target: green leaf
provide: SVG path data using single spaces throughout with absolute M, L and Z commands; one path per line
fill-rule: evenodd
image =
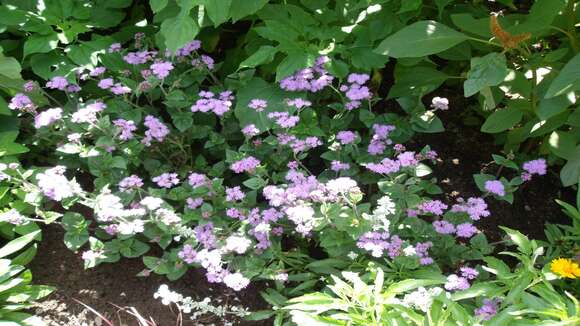
M 20 72 L 21 72 L 21 67 L 17 59 L 11 57 L 7 57 L 0 53 L 0 75 L 4 76 L 10 79 L 22 79 Z
M 316 55 L 312 53 L 302 52 L 290 52 L 286 58 L 278 65 L 276 72 L 276 80 L 277 82 L 301 69 L 311 66 L 315 63 Z
M 227 21 L 229 18 L 230 8 L 232 4 L 232 0 L 204 0 L 205 9 L 207 10 L 208 15 L 213 22 L 215 27 L 216 27 Z
M 580 146 L 577 146 L 574 153 L 561 170 L 560 173 L 560 178 L 564 186 L 569 186 L 573 185 L 577 183 L 580 176 Z
M 199 31 L 199 27 L 193 19 L 188 16 L 188 13 L 181 12 L 175 19 L 167 19 L 162 23 L 160 31 L 164 38 L 166 47 L 173 53 L 178 49 L 184 46 L 189 42 L 193 41 Z
M 550 98 L 561 95 L 564 95 L 570 92 L 580 90 L 580 54 L 577 54 L 565 65 L 558 75 L 551 84 L 544 98 Z
M 506 130 L 511 128 L 521 121 L 523 116 L 523 112 L 519 108 L 515 107 L 509 107 L 507 108 L 498 110 L 491 114 L 486 120 L 481 129 L 482 132 L 491 133 L 498 133 Z
M 500 226 L 501 229 L 505 231 L 510 238 L 513 243 L 517 245 L 519 251 L 523 253 L 528 255 L 532 253 L 532 246 L 530 240 L 524 235 L 520 232 L 503 226 Z
M 164 9 L 167 5 L 168 4 L 168 0 L 149 0 L 150 6 L 153 12 L 156 13 Z
M 540 100 L 536 114 L 541 120 L 546 120 L 565 111 L 569 107 L 574 104 L 575 100 L 574 94 L 571 94 L 572 96 L 563 95 L 550 98 L 545 98 Z
M 3 258 L 12 254 L 20 250 L 35 239 L 39 235 L 41 231 L 37 230 L 22 236 L 9 242 L 0 249 L 0 258 Z
M 276 47 L 265 45 L 260 47 L 257 51 L 240 63 L 238 70 L 244 68 L 253 68 L 262 64 L 270 63 L 274 58 L 275 54 L 279 51 Z
M 549 136 L 547 145 L 552 153 L 560 157 L 568 160 L 573 158 L 575 153 L 576 147 L 576 138 L 572 132 L 555 131 Z
M 278 87 L 259 78 L 254 78 L 239 90 L 237 96 L 238 98 L 234 112 L 242 128 L 250 124 L 254 124 L 260 131 L 265 131 L 272 127 L 272 120 L 267 118 L 267 113 L 277 111 L 287 111 L 288 109 L 285 103 L 284 99 L 293 97 Z M 248 107 L 250 100 L 255 98 L 263 99 L 268 102 L 267 108 L 262 112 L 258 112 Z
M 26 57 L 31 54 L 36 53 L 45 53 L 49 52 L 53 50 L 57 47 L 59 41 L 57 33 L 54 32 L 47 35 L 42 35 L 36 34 L 26 39 L 24 43 L 23 53 L 23 57 Z
M 441 52 L 454 46 L 468 39 L 467 36 L 435 21 L 419 21 L 403 28 L 394 34 L 382 41 L 374 52 L 396 58 L 413 57 L 421 57 Z
M 234 23 L 242 18 L 255 13 L 263 7 L 269 0 L 250 0 L 252 1 L 244 0 L 236 0 L 232 2 L 230 10 L 230 14 Z
M 485 56 L 472 58 L 471 63 L 471 68 L 467 75 L 467 79 L 464 84 L 464 96 L 467 97 L 472 96 L 486 87 L 499 85 L 505 79 L 510 72 L 507 68 L 505 55 L 500 53 L 490 53 Z

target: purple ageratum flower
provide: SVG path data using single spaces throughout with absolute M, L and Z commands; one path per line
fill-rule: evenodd
M 385 142 L 373 140 L 369 143 L 368 149 L 367 150 L 370 155 L 376 155 L 383 154 L 386 148 Z
M 122 48 L 122 45 L 119 43 L 114 43 L 112 44 L 111 44 L 108 50 L 108 53 L 111 53 L 120 52 Z
M 147 146 L 151 146 L 151 141 L 156 140 L 161 143 L 169 133 L 169 129 L 158 119 L 153 116 L 149 115 L 145 117 L 144 125 L 149 129 L 145 133 L 145 138 L 141 141 Z
M 157 183 L 157 185 L 163 188 L 171 188 L 176 185 L 180 183 L 177 173 L 164 173 L 152 179 L 152 181 L 156 183 Z
M 137 130 L 137 128 L 134 122 L 130 120 L 121 119 L 117 119 L 113 121 L 114 125 L 119 128 L 120 131 L 119 138 L 120 139 L 124 141 L 131 139 L 134 137 L 133 132 Z
M 485 182 L 485 187 L 484 185 L 485 190 L 491 193 L 501 197 L 501 196 L 505 196 L 505 190 L 504 186 L 502 182 L 498 180 L 489 180 Z
M 343 170 L 347 170 L 350 169 L 350 164 L 341 162 L 336 160 L 335 160 L 331 162 L 331 170 L 338 172 Z
M 249 102 L 248 107 L 253 109 L 257 112 L 260 112 L 265 111 L 263 110 L 267 108 L 267 102 L 266 100 L 255 98 L 257 99 L 253 99 Z
M 523 169 L 528 173 L 531 175 L 535 174 L 540 175 L 545 175 L 547 172 L 547 164 L 545 159 L 537 159 L 535 160 L 529 161 L 524 163 L 523 165 Z
M 463 224 L 458 224 L 456 227 L 456 235 L 457 237 L 466 238 L 470 238 L 478 232 L 477 228 L 470 223 L 461 223 Z
M 366 164 L 366 168 L 371 171 L 377 173 L 385 175 L 398 172 L 400 169 L 400 165 L 399 161 L 392 160 L 388 158 L 384 158 L 379 164 L 374 163 L 370 163 Z
M 391 132 L 395 130 L 395 126 L 389 125 L 373 124 L 372 128 L 374 132 L 373 139 L 382 140 L 387 140 Z
M 299 110 L 305 107 L 310 107 L 312 104 L 312 102 L 305 100 L 301 98 L 297 98 L 293 99 L 290 99 L 286 101 L 286 104 L 289 106 L 293 106 L 297 108 Z
M 242 192 L 240 186 L 236 186 L 232 188 L 227 187 L 225 188 L 226 196 L 226 200 L 230 202 L 239 201 L 244 200 L 245 196 L 244 192 Z
M 191 108 L 191 112 L 207 112 L 211 111 L 218 116 L 222 116 L 229 111 L 232 105 L 233 97 L 229 91 L 222 92 L 218 98 L 211 92 L 202 91 L 198 94 L 201 98 L 197 100 L 195 104 Z
M 235 162 L 230 165 L 230 169 L 236 173 L 251 172 L 253 172 L 261 162 L 257 159 L 251 156 L 249 156 L 245 158 Z
M 137 189 L 142 187 L 144 184 L 141 178 L 136 175 L 132 175 L 130 176 L 125 178 L 120 181 L 118 185 L 120 191 L 123 192 L 127 192 L 133 189 Z
M 158 62 L 151 65 L 150 68 L 153 74 L 159 79 L 163 79 L 167 77 L 169 75 L 170 71 L 174 69 L 174 67 L 171 62 L 170 62 L 164 61 L 166 62 Z
M 363 85 L 370 79 L 370 76 L 368 74 L 364 74 L 350 73 L 347 79 L 348 83 L 354 84 Z
M 458 199 L 458 204 L 453 205 L 451 212 L 463 212 L 467 213 L 472 220 L 478 220 L 482 217 L 489 217 L 490 213 L 487 208 L 488 207 L 483 198 L 475 197 L 469 197 L 466 203 L 462 199 Z
M 188 264 L 191 264 L 195 262 L 195 260 L 197 253 L 194 249 L 192 245 L 187 244 L 183 246 L 183 248 L 177 253 L 178 257 Z
M 201 48 L 201 41 L 197 40 L 193 40 L 185 45 L 185 46 L 181 48 L 176 50 L 176 56 L 181 57 L 189 56 L 192 52 L 196 51 Z
M 428 251 L 433 245 L 433 243 L 429 241 L 430 242 L 421 243 L 417 243 L 415 247 L 415 250 L 416 254 L 420 259 L 420 264 L 423 265 L 429 265 L 433 263 L 434 261 L 429 255 Z
M 415 156 L 415 152 L 408 151 L 402 153 L 397 156 L 397 158 L 400 163 L 401 167 L 410 167 L 415 166 L 419 163 Z
M 421 213 L 430 213 L 438 216 L 443 215 L 444 211 L 449 206 L 445 204 L 439 200 L 432 200 L 421 203 L 417 208 L 423 212 Z
M 77 93 L 81 91 L 81 87 L 79 85 L 73 84 L 71 84 L 66 87 L 66 92 L 71 93 Z
M 97 85 L 99 88 L 104 89 L 109 89 L 114 86 L 114 82 L 113 78 L 106 78 L 101 80 L 100 80 Z
M 332 84 L 333 77 L 325 70 L 324 65 L 329 59 L 325 57 L 318 58 L 313 66 L 300 70 L 292 75 L 285 78 L 280 81 L 280 87 L 285 90 L 290 91 L 304 91 L 317 92 Z
M 465 266 L 460 268 L 461 276 L 468 279 L 469 280 L 474 280 L 479 274 L 479 273 L 476 269 L 469 267 L 468 267 Z
M 115 83 L 110 89 L 111 92 L 116 95 L 122 95 L 126 94 L 131 93 L 131 89 L 128 87 L 120 83 Z
M 8 105 L 8 107 L 12 110 L 23 110 L 21 111 L 28 110 L 33 110 L 37 107 L 34 104 L 28 96 L 21 93 L 17 93 L 11 100 L 11 101 Z
M 465 290 L 469 288 L 470 286 L 469 282 L 468 282 L 467 278 L 461 277 L 455 274 L 452 274 L 447 277 L 447 281 L 444 286 L 446 290 L 450 291 L 457 290 Z
M 207 181 L 208 181 L 207 177 L 203 174 L 195 173 L 191 173 L 188 178 L 188 182 L 192 188 L 196 188 L 202 186 L 207 185 Z
M 494 316 L 497 314 L 499 307 L 500 300 L 498 299 L 489 300 L 491 299 L 485 299 L 483 300 L 483 304 L 481 307 L 474 310 L 474 314 L 484 320 L 489 320 Z
M 257 127 L 253 124 L 250 124 L 246 126 L 241 130 L 243 134 L 247 137 L 252 137 L 258 135 L 260 132 L 260 130 L 256 128 Z
M 440 234 L 452 234 L 456 232 L 456 230 L 455 226 L 447 221 L 443 220 L 437 220 L 439 221 L 434 221 L 432 224 L 436 232 Z
M 271 119 L 275 119 L 276 124 L 283 128 L 291 128 L 295 126 L 299 121 L 300 120 L 298 116 L 290 116 L 288 112 L 270 112 L 267 116 Z
M 91 72 L 90 70 L 89 75 L 93 77 L 96 77 L 101 75 L 105 73 L 106 72 L 106 68 L 104 67 L 95 67 Z
M 65 90 L 65 89 L 68 85 L 69 84 L 66 78 L 61 76 L 54 76 L 48 83 L 47 81 L 46 87 L 52 89 Z
M 342 145 L 346 145 L 354 142 L 356 138 L 356 133 L 351 131 L 341 131 L 337 133 L 336 137 L 337 141 L 338 139 Z
M 23 90 L 26 92 L 33 92 L 36 87 L 35 83 L 32 81 L 27 81 L 23 86 Z
M 449 101 L 447 98 L 435 97 L 434 97 L 430 106 L 430 107 L 435 109 L 436 110 L 442 110 L 444 111 L 449 109 Z
M 63 112 L 61 108 L 53 108 L 42 112 L 35 116 L 34 123 L 35 128 L 38 129 L 44 127 L 49 126 L 62 118 L 62 112 Z
M 213 232 L 215 228 L 211 222 L 204 225 L 197 226 L 194 230 L 197 241 L 203 245 L 207 250 L 212 249 L 216 247 L 217 239 Z
M 196 209 L 202 205 L 204 201 L 203 200 L 202 198 L 187 198 L 186 203 L 188 208 L 192 210 Z
M 365 250 L 370 252 L 373 257 L 381 257 L 384 255 L 384 251 L 389 249 L 389 244 L 388 240 L 390 236 L 388 232 L 367 232 L 360 237 L 357 242 L 357 247 Z
M 156 51 L 139 51 L 135 52 L 130 52 L 126 55 L 123 58 L 124 61 L 130 64 L 134 65 L 143 64 L 151 60 L 153 60 L 157 53 Z
M 93 103 L 89 104 L 85 107 L 78 110 L 72 114 L 71 119 L 72 123 L 88 123 L 93 124 L 97 122 L 97 113 L 103 111 L 107 106 L 102 102 L 97 101 Z

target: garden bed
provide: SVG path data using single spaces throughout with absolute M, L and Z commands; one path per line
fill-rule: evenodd
M 94 269 L 84 270 L 81 257 L 67 249 L 62 241 L 64 231 L 57 225 L 46 227 L 39 250 L 44 253 L 34 260 L 31 267 L 37 283 L 58 286 L 57 291 L 37 308 L 38 314 L 54 325 L 75 325 L 80 322 L 90 323 L 98 318 L 75 300 L 81 301 L 113 321 L 123 321 L 129 324 L 134 320 L 127 312 L 121 311 L 120 307 L 134 307 L 145 317 L 151 316 L 159 325 L 172 325 L 180 318 L 177 311 L 161 304 L 153 295 L 164 282 L 177 292 L 200 300 L 208 296 L 226 302 L 239 303 L 253 311 L 264 309 L 268 306 L 260 296 L 260 287 L 253 285 L 237 293 L 222 285 L 213 285 L 208 283 L 202 270 L 191 270 L 178 281 L 170 282 L 162 276 L 152 274 L 147 277 L 135 277 L 144 267 L 140 259 L 125 259 L 115 264 L 103 264 Z M 445 202 L 453 203 L 458 196 L 467 197 L 476 196 L 479 192 L 473 181 L 471 175 L 480 171 L 491 173 L 496 171 L 486 171 L 492 153 L 498 153 L 501 149 L 493 144 L 493 139 L 474 128 L 462 123 L 461 108 L 454 107 L 441 115 L 446 124 L 446 131 L 442 133 L 418 135 L 411 146 L 428 144 L 438 152 L 441 158 L 433 169 L 446 195 Z M 489 207 L 492 214 L 478 223 L 490 241 L 500 241 L 503 234 L 498 226 L 502 225 L 519 230 L 533 239 L 544 239 L 543 226 L 546 222 L 568 224 L 568 220 L 554 201 L 557 197 L 573 203 L 573 192 L 559 187 L 560 181 L 554 172 L 524 186 L 515 194 L 514 205 L 501 201 L 489 201 Z M 263 322 L 238 321 L 240 325 L 267 325 L 269 321 Z M 198 324 L 190 321 L 185 317 L 184 324 Z M 209 319 L 209 323 L 217 321 Z

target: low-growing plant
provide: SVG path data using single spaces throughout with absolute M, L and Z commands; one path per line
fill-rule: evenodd
M 458 273 L 445 276 L 431 272 L 418 274 L 414 277 L 403 280 L 376 267 L 370 267 L 371 272 L 364 273 L 342 272 L 342 279 L 335 275 L 322 292 L 314 292 L 289 300 L 284 309 L 295 324 L 322 325 L 431 325 L 452 324 L 475 325 L 522 325 L 547 324 L 574 325 L 580 321 L 580 305 L 572 293 L 558 291 L 551 283 L 556 276 L 545 268 L 541 269 L 536 260 L 543 254 L 543 247 L 539 247 L 536 241 L 528 239 L 519 232 L 504 228 L 512 242 L 517 245 L 519 251 L 502 253 L 516 258 L 518 263 L 514 270 L 498 258 L 488 256 L 483 259 L 485 263 L 475 269 L 463 267 Z M 282 318 L 277 325 L 282 325 Z

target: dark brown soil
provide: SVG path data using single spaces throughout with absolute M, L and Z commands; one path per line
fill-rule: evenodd
M 106 317 L 115 325 L 139 325 L 131 315 L 117 307 L 134 307 L 145 318 L 151 317 L 159 326 L 178 325 L 179 314 L 175 308 L 162 305 L 159 299 L 154 299 L 153 295 L 161 284 L 168 284 L 170 289 L 186 296 L 190 296 L 195 300 L 201 301 L 206 297 L 212 298 L 212 304 L 219 306 L 226 303 L 245 307 L 253 311 L 267 308 L 259 294 L 259 289 L 252 285 L 244 291 L 237 293 L 223 286 L 208 284 L 202 270 L 191 270 L 179 280 L 172 282 L 161 276 L 153 274 L 147 277 L 135 276 L 145 268 L 140 259 L 123 259 L 117 263 L 100 265 L 92 269 L 84 270 L 80 254 L 76 254 L 68 250 L 63 243 L 63 233 L 59 225 L 50 225 L 43 230 L 43 239 L 39 249 L 40 253 L 30 265 L 35 279 L 35 283 L 56 286 L 57 290 L 36 308 L 36 313 L 52 326 L 79 325 L 108 325 L 98 321 L 98 317 L 80 304 L 75 299 L 82 302 Z M 225 321 L 214 318 L 191 321 L 187 315 L 183 315 L 183 325 L 204 325 L 210 323 L 217 325 L 223 325 Z M 264 323 L 243 321 L 236 320 L 236 325 L 265 325 Z
M 444 123 L 446 131 L 442 133 L 432 134 L 418 134 L 414 139 L 414 143 L 421 146 L 429 145 L 439 154 L 440 162 L 433 167 L 434 173 L 446 195 L 447 203 L 452 204 L 459 197 L 481 196 L 481 193 L 475 184 L 472 175 L 481 172 L 491 174 L 496 174 L 498 165 L 492 164 L 493 160 L 491 154 L 506 155 L 501 152 L 502 148 L 494 144 L 494 140 L 492 136 L 479 131 L 479 126 L 469 126 L 464 124 L 462 114 L 467 101 L 461 97 L 455 101 L 450 98 L 450 109 L 446 112 L 439 112 L 438 115 Z M 533 239 L 545 239 L 544 230 L 544 223 L 569 224 L 569 219 L 561 212 L 560 207 L 554 200 L 561 199 L 571 203 L 575 202 L 573 189 L 569 188 L 563 188 L 558 175 L 559 167 L 550 167 L 547 176 L 535 176 L 533 180 L 522 185 L 516 192 L 513 204 L 492 199 L 486 200 L 492 215 L 479 221 L 477 226 L 483 231 L 491 241 L 499 241 L 504 234 L 498 226 L 504 226 L 518 230 Z M 510 178 L 509 171 L 504 170 L 501 175 Z

